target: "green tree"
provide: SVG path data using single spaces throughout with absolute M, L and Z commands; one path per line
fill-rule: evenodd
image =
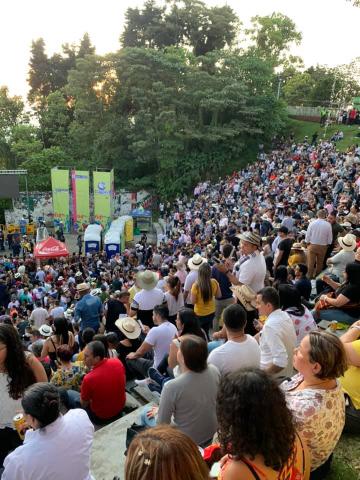
M 90 55 L 95 54 L 95 47 L 92 45 L 91 40 L 89 35 L 86 31 L 80 42 L 80 44 L 77 53 L 77 58 L 84 58 L 86 55 Z
M 302 38 L 301 32 L 297 31 L 295 23 L 288 17 L 280 13 L 273 12 L 270 16 L 256 16 L 252 18 L 252 28 L 246 31 L 249 37 L 253 42 L 253 46 L 256 56 L 269 60 L 276 66 L 288 64 L 294 61 L 298 62 L 298 58 L 289 56 L 289 50 L 293 44 L 299 44 Z
M 30 174 L 28 177 L 29 185 L 28 183 L 29 190 L 44 191 L 51 189 L 51 168 L 58 166 L 60 167 L 71 164 L 71 160 L 67 154 L 59 147 L 56 146 L 36 152 L 29 156 L 29 158 L 22 163 L 22 168 L 27 169 Z
M 29 102 L 37 105 L 40 104 L 43 99 L 48 96 L 51 91 L 50 66 L 48 57 L 45 51 L 45 44 L 44 39 L 40 38 L 32 42 L 31 51 L 31 55 L 29 65 L 29 72 L 28 81 L 30 88 L 28 96 Z
M 43 145 L 39 138 L 39 129 L 31 125 L 21 124 L 16 126 L 12 130 L 11 135 L 9 142 L 10 150 L 12 154 L 14 162 L 14 169 L 19 167 L 34 154 L 41 152 Z M 35 174 L 35 171 L 32 172 Z
M 46 104 L 39 112 L 39 119 L 41 135 L 45 148 L 48 148 L 52 146 L 65 146 L 67 143 L 69 127 L 72 121 L 73 113 L 72 108 L 68 105 L 68 101 L 66 96 L 62 90 L 58 90 L 48 95 Z
M 135 8 L 129 8 L 125 15 L 125 27 L 121 37 L 121 42 L 124 47 L 136 47 L 163 48 L 169 46 L 185 46 L 190 48 L 197 57 L 217 49 L 221 49 L 227 46 L 231 46 L 235 39 L 239 23 L 237 16 L 229 6 L 215 7 L 207 7 L 205 3 L 200 0 L 173 0 L 162 6 L 158 5 L 155 0 L 147 0 L 142 10 Z
M 285 84 L 283 88 L 284 97 L 286 101 L 289 105 L 307 105 L 311 104 L 312 93 L 315 85 L 315 81 L 309 72 L 299 72 L 290 78 Z

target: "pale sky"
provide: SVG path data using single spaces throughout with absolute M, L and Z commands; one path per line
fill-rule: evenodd
M 119 38 L 123 25 L 125 12 L 128 7 L 141 6 L 144 2 L 137 0 L 53 0 L 1 0 L 0 52 L 0 85 L 8 85 L 11 94 L 26 95 L 27 85 L 26 81 L 30 52 L 31 40 L 44 37 L 48 55 L 60 50 L 62 43 L 78 43 L 84 32 L 88 32 L 99 55 L 119 49 Z M 360 27 L 360 8 L 356 8 L 345 0 L 227 0 L 205 0 L 208 5 L 221 5 L 225 2 L 234 9 L 246 27 L 249 23 L 252 16 L 270 14 L 275 11 L 288 15 L 296 23 L 297 27 L 303 34 L 302 45 L 292 52 L 300 55 L 308 66 L 318 63 L 332 66 L 349 62 L 360 55 L 359 31 Z

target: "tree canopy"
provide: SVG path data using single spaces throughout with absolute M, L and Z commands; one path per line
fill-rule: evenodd
M 267 142 L 287 126 L 286 104 L 328 105 L 331 94 L 340 102 L 359 94 L 359 84 L 351 75 L 352 67 L 344 66 L 333 69 L 317 66 L 304 70 L 300 59 L 291 55 L 291 47 L 301 41 L 301 34 L 292 20 L 281 13 L 254 17 L 248 30 L 241 30 L 241 21 L 228 5 L 210 7 L 200 0 L 169 0 L 158 3 L 154 0 L 146 0 L 142 8 L 127 8 L 125 26 L 120 38 L 121 50 L 98 56 L 87 32 L 77 44 L 64 44 L 60 51 L 48 57 L 45 41 L 40 38 L 32 42 L 28 76 L 29 88 L 28 100 L 32 108 L 32 118 L 25 114 L 23 101 L 17 97 L 10 97 L 6 88 L 0 89 L 0 160 L 5 168 L 23 167 L 40 174 L 29 177 L 29 188 L 50 189 L 49 169 L 54 165 L 62 166 L 115 168 L 115 184 L 135 188 L 146 188 L 166 199 L 188 189 L 198 180 L 226 172 L 246 161 L 250 151 L 255 152 L 258 144 Z M 279 70 L 283 81 L 282 96 L 278 100 L 277 93 Z

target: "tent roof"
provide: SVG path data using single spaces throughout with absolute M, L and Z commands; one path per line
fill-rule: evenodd
M 35 258 L 56 258 L 60 257 L 69 256 L 69 252 L 65 244 L 59 241 L 52 237 L 50 237 L 45 240 L 36 244 L 34 252 Z

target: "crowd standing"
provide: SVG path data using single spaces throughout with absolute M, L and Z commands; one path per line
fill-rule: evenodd
M 305 140 L 301 142 L 276 140 L 270 154 L 260 150 L 257 162 L 217 182 L 200 182 L 190 195 L 159 205 L 164 231 L 153 245 L 144 234 L 138 243 L 109 258 L 103 253 L 81 255 L 82 246 L 68 258 L 51 260 L 38 265 L 27 246 L 0 257 L 0 464 L 4 466 L 2 480 L 90 479 L 90 454 L 94 429 L 122 417 L 126 408 L 125 387 L 132 382 L 147 386 L 159 403 L 142 414 L 143 432 L 138 434 L 128 448 L 125 472 L 126 480 L 155 479 L 251 479 L 323 479 L 331 466 L 332 453 L 344 428 L 352 432 L 360 432 L 360 149 L 357 145 L 344 154 L 337 151 L 335 141 Z M 24 414 L 26 434 L 12 421 L 20 411 Z M 348 329 L 341 337 L 337 334 L 341 328 Z

